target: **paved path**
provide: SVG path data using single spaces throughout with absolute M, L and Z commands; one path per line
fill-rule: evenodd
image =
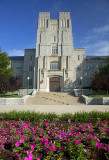
M 54 112 L 58 114 L 67 113 L 71 113 L 75 114 L 73 113 L 77 112 L 86 111 L 84 112 L 96 111 L 108 111 L 109 113 L 109 105 L 0 105 L 0 112 L 6 112 L 14 110 L 19 111 L 25 111 L 29 110 L 30 111 L 43 112 L 47 113 L 52 112 Z
M 79 105 L 84 104 L 82 100 L 78 97 L 75 97 L 72 93 L 60 92 L 44 92 L 42 93 L 37 93 L 35 97 L 32 97 L 28 98 L 27 103 L 26 101 L 26 105 Z

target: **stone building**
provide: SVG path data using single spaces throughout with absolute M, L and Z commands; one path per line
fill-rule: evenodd
M 74 48 L 73 42 L 72 31 L 72 26 L 71 21 L 70 12 L 60 12 L 59 15 L 59 19 L 50 19 L 50 13 L 48 12 L 40 12 L 39 14 L 37 34 L 37 38 L 36 49 L 25 49 L 25 55 L 21 57 L 10 57 L 11 63 L 11 67 L 14 68 L 14 76 L 16 76 L 20 78 L 22 82 L 23 87 L 27 87 L 28 86 L 28 82 L 27 77 L 29 77 L 29 88 L 34 88 L 38 90 L 36 91 L 42 91 L 46 92 L 53 91 L 70 91 L 75 88 L 80 88 L 90 86 L 91 80 L 93 77 L 94 73 L 98 70 L 99 66 L 104 65 L 105 65 L 105 57 L 89 56 L 85 56 L 85 49 L 83 48 Z

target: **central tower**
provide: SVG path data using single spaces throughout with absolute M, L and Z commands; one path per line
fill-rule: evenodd
M 38 91 L 68 91 L 74 88 L 74 84 L 76 80 L 76 76 L 74 52 L 72 37 L 72 28 L 71 23 L 70 12 L 60 12 L 59 15 L 59 19 L 50 19 L 50 13 L 48 12 L 40 12 L 38 21 L 37 38 L 36 48 L 35 63 L 36 72 L 35 79 L 37 80 L 36 87 Z
M 65 55 L 69 56 L 71 55 L 73 50 L 72 35 L 72 30 L 71 23 L 70 12 L 60 12 L 59 15 L 59 19 L 50 19 L 50 13 L 48 12 L 41 12 L 39 13 L 38 26 L 37 35 L 36 52 L 36 57 L 43 56 L 51 56 L 52 54 L 56 54 L 60 56 Z

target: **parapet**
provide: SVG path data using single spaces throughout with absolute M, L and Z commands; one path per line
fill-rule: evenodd
M 69 19 L 70 17 L 70 12 L 59 12 L 59 19 L 67 19 L 65 18 Z
M 49 19 L 50 19 L 50 12 L 39 12 L 39 18 L 42 19 L 46 19 L 44 18 Z

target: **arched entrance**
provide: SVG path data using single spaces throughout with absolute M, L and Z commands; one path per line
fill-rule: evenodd
M 49 91 L 54 92 L 60 91 L 61 87 L 60 86 L 60 77 L 53 77 L 49 78 Z

